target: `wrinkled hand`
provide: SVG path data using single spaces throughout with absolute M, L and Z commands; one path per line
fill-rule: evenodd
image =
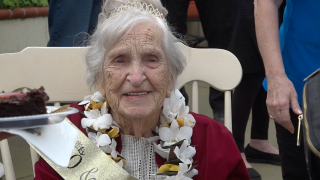
M 268 87 L 267 98 L 266 102 L 269 115 L 275 117 L 274 120 L 285 128 L 292 133 L 294 133 L 294 127 L 290 118 L 289 109 L 289 104 L 291 104 L 291 107 L 294 113 L 298 115 L 298 114 L 302 114 L 297 98 L 297 94 L 295 89 L 291 81 L 285 76 L 279 76 L 275 77 L 268 77 L 267 79 L 268 83 Z

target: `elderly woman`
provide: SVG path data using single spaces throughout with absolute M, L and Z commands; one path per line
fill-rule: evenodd
M 166 11 L 158 0 L 142 0 L 138 1 L 118 0 L 106 1 L 97 28 L 90 40 L 90 47 L 86 56 L 87 73 L 85 77 L 90 88 L 97 90 L 92 96 L 88 96 L 79 104 L 70 105 L 83 112 L 68 117 L 90 140 L 127 172 L 138 179 L 186 179 L 209 180 L 213 179 L 220 180 L 241 180 L 249 179 L 246 168 L 233 140 L 231 133 L 222 125 L 205 116 L 189 112 L 189 108 L 185 104 L 183 96 L 174 88 L 178 75 L 182 73 L 186 63 L 185 57 L 177 45 L 178 41 L 170 30 L 165 19 Z M 35 166 L 36 179 L 64 179 L 51 168 L 41 157 Z M 106 179 L 110 179 L 106 173 Z M 112 164 L 104 164 L 108 166 Z

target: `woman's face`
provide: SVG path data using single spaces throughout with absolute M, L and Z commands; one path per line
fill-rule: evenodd
M 162 32 L 157 26 L 152 23 L 142 23 L 133 28 L 122 36 L 119 41 L 105 56 L 105 60 L 103 70 L 103 79 L 99 89 L 102 94 L 106 96 L 114 113 L 126 118 L 147 118 L 160 113 L 164 99 L 169 94 L 172 89 L 172 79 L 168 69 L 168 66 L 162 43 Z

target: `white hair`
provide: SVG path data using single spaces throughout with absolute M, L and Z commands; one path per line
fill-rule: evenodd
M 178 42 L 183 42 L 174 36 L 168 24 L 160 18 L 152 16 L 151 12 L 141 11 L 135 8 L 131 8 L 116 14 L 109 18 L 110 13 L 116 8 L 120 7 L 121 4 L 125 4 L 134 1 L 126 0 L 106 0 L 103 6 L 102 12 L 99 16 L 99 22 L 95 31 L 89 39 L 89 49 L 86 55 L 85 60 L 87 66 L 86 75 L 86 80 L 88 87 L 92 90 L 97 81 L 103 79 L 103 67 L 105 56 L 119 40 L 121 36 L 132 28 L 144 22 L 152 22 L 156 24 L 163 33 L 163 47 L 167 59 L 169 71 L 173 78 L 174 85 L 175 87 L 178 75 L 180 75 L 186 66 L 186 56 L 178 46 Z M 161 4 L 159 0 L 139 0 L 139 2 L 150 4 L 155 8 L 156 8 L 165 16 L 167 15 L 167 11 Z

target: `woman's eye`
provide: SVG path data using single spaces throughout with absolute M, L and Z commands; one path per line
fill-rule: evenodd
M 122 64 L 126 62 L 125 61 L 121 59 L 117 60 L 116 59 L 116 63 Z
M 156 62 L 156 60 L 154 59 L 150 59 L 147 61 L 152 62 Z
M 150 68 L 155 68 L 159 66 L 160 62 L 158 58 L 151 56 L 153 57 L 149 57 L 144 60 L 145 65 Z
M 123 67 L 128 65 L 126 58 L 116 57 L 118 58 L 116 58 L 112 60 L 111 60 L 109 65 L 115 67 L 119 67 L 117 68 Z

